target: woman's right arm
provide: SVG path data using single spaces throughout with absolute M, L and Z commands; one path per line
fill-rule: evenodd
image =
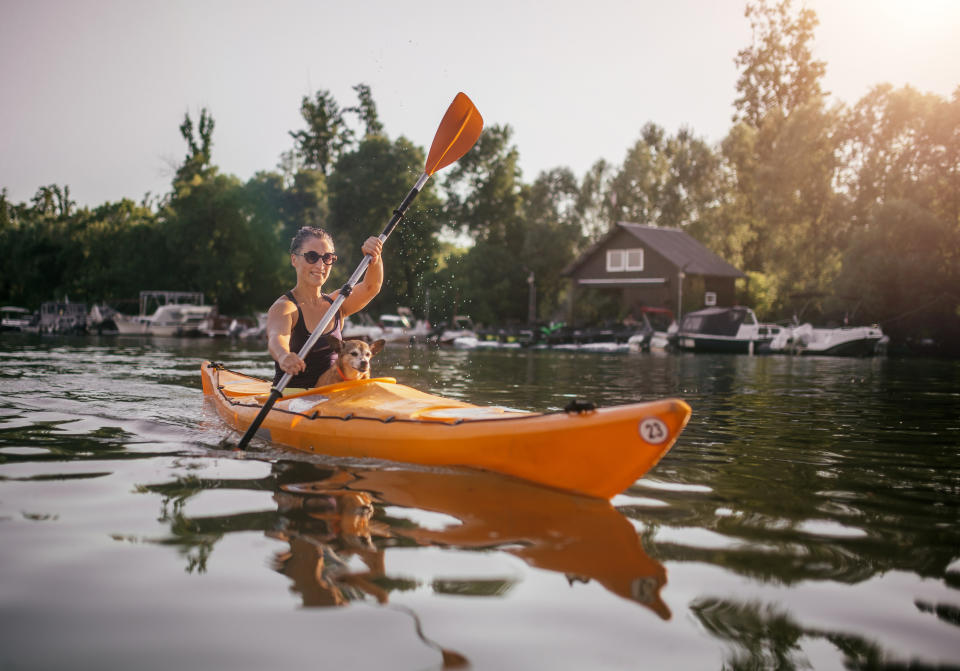
M 284 372 L 294 376 L 306 369 L 306 364 L 297 354 L 290 351 L 290 338 L 294 319 L 297 313 L 296 306 L 286 298 L 279 298 L 271 307 L 268 312 L 266 329 L 268 338 L 268 352 Z

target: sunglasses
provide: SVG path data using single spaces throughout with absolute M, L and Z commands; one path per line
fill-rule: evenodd
M 315 264 L 322 259 L 323 263 L 326 265 L 333 265 L 338 259 L 337 255 L 329 252 L 322 254 L 311 250 L 301 254 L 296 252 L 295 254 L 303 257 L 308 264 Z

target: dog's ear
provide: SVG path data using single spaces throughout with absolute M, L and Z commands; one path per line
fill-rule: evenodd
M 371 355 L 375 355 L 383 349 L 385 345 L 385 340 L 380 339 L 370 344 Z
M 343 341 L 339 339 L 334 336 L 324 336 L 328 344 L 332 350 L 338 354 L 342 353 L 343 345 Z

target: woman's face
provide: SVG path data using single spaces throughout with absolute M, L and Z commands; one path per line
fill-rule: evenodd
M 303 256 L 306 252 L 313 251 L 320 255 L 334 252 L 334 247 L 327 238 L 310 237 L 303 244 L 299 251 L 291 256 L 291 264 L 296 270 L 299 283 L 300 282 L 319 287 L 323 285 L 333 267 L 324 263 L 322 259 L 313 264 L 309 263 Z

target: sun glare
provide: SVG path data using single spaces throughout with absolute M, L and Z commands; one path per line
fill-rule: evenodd
M 956 0 L 872 0 L 868 5 L 890 26 L 916 37 L 938 33 L 943 30 L 960 28 L 960 3 Z

